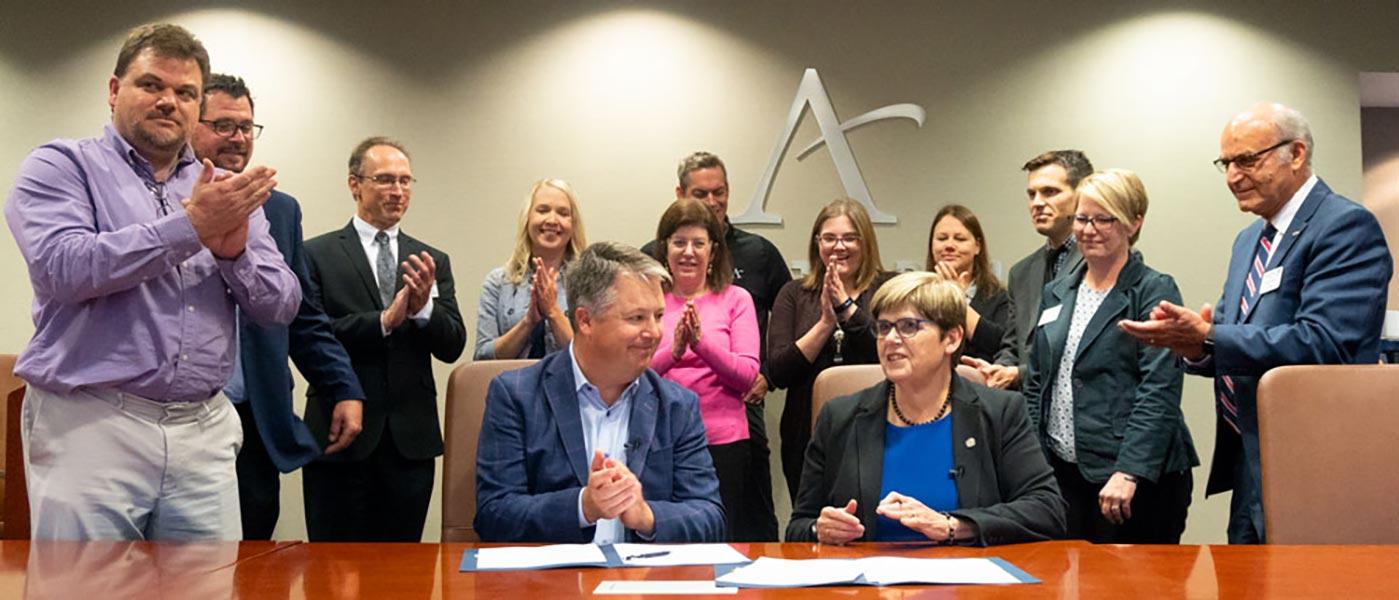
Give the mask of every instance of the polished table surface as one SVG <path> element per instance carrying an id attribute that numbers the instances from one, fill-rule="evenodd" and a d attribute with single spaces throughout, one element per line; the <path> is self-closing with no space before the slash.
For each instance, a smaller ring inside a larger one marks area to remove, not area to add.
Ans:
<path id="1" fill-rule="evenodd" d="M 251 542 L 220 544 L 29 542 L 0 541 L 0 598 L 230 598 L 513 598 L 532 600 L 586 596 L 604 580 L 707 580 L 713 578 L 713 567 L 681 567 L 618 569 L 572 569 L 479 573 L 457 572 L 466 544 L 313 544 L 293 542 Z M 876 544 L 833 547 L 804 544 L 734 544 L 750 557 L 813 558 L 851 558 L 874 555 L 925 557 L 999 556 L 1044 581 L 1039 584 L 1004 586 L 953 586 L 843 587 L 739 591 L 738 597 L 941 598 L 1305 598 L 1366 598 L 1399 597 L 1399 546 L 1109 546 L 1070 541 L 1017 545 L 982 549 Z"/>

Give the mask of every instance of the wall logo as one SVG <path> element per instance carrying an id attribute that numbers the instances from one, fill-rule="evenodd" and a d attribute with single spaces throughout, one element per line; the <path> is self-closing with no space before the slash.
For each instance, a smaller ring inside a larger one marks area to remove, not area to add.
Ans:
<path id="1" fill-rule="evenodd" d="M 808 67 L 804 73 L 787 117 L 785 127 L 759 180 L 745 212 L 732 218 L 734 224 L 782 224 L 781 216 L 764 211 L 773 182 L 808 105 L 821 131 L 821 137 L 809 144 L 796 155 L 797 160 L 802 160 L 823 145 L 827 146 L 847 195 L 863 204 L 875 223 L 893 224 L 897 222 L 897 217 L 879 210 L 875 204 L 844 133 L 879 120 L 902 118 L 912 120 L 921 128 L 926 115 L 924 108 L 916 104 L 906 103 L 887 106 L 870 111 L 845 122 L 840 121 L 816 70 Z"/>

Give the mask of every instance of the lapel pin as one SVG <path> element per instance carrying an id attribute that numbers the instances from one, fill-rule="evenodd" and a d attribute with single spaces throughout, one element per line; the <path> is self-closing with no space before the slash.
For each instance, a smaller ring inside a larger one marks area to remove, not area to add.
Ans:
<path id="1" fill-rule="evenodd" d="M 976 445 L 976 441 L 974 437 L 970 437 L 965 440 L 965 446 L 968 448 L 974 448 Z"/>

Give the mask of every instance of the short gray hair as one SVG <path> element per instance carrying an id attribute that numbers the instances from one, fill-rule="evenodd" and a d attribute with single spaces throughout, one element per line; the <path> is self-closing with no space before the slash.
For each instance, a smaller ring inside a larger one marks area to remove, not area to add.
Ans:
<path id="1" fill-rule="evenodd" d="M 615 242 L 599 242 L 588 246 L 569 269 L 565 277 L 569 319 L 576 325 L 576 312 L 579 307 L 586 307 L 593 314 L 602 314 L 612 306 L 616 299 L 615 284 L 618 277 L 624 275 L 669 284 L 671 279 L 667 270 L 655 260 L 634 247 Z"/>
<path id="2" fill-rule="evenodd" d="M 1309 122 L 1301 112 L 1287 106 L 1278 104 L 1272 120 L 1283 139 L 1288 139 L 1304 141 L 1307 149 L 1306 165 L 1310 167 L 1315 152 L 1315 148 Z M 1291 149 L 1289 145 L 1285 150 L 1291 155 Z"/>

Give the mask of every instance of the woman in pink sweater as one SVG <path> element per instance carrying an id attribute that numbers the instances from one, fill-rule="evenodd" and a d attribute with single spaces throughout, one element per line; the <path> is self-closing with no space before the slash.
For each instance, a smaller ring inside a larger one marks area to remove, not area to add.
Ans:
<path id="1" fill-rule="evenodd" d="M 760 337 L 753 301 L 745 289 L 732 284 L 733 272 L 721 224 L 709 209 L 694 199 L 681 199 L 672 204 L 660 219 L 655 246 L 658 261 L 667 266 L 674 280 L 668 290 L 662 328 L 663 337 L 651 365 L 657 373 L 697 393 L 710 451 L 720 483 L 720 495 L 725 508 L 729 536 L 732 541 L 749 541 L 762 534 L 746 530 L 744 512 L 755 508 L 740 505 L 750 485 L 770 485 L 770 481 L 755 481 L 749 468 L 751 450 L 744 397 L 759 372 Z"/>

